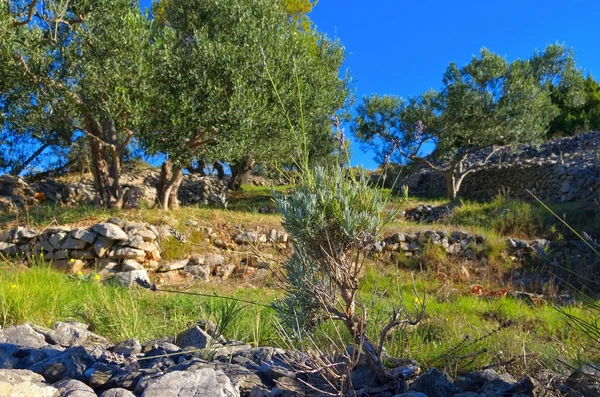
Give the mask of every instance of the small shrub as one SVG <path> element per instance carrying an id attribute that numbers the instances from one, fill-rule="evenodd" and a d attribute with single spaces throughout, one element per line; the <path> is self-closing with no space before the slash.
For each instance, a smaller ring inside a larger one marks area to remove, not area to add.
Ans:
<path id="1" fill-rule="evenodd" d="M 382 344 L 388 331 L 403 324 L 416 324 L 420 316 L 412 318 L 403 306 L 395 307 L 382 331 L 378 347 L 365 334 L 367 323 L 366 305 L 359 298 L 361 272 L 371 246 L 379 240 L 383 226 L 395 215 L 385 210 L 387 202 L 382 198 L 379 190 L 370 187 L 364 173 L 359 171 L 356 175 L 340 167 L 329 168 L 317 167 L 314 172 L 306 171 L 294 193 L 289 196 L 275 195 L 275 200 L 283 219 L 283 225 L 294 241 L 294 252 L 283 268 L 285 297 L 276 303 L 275 307 L 287 328 L 294 331 L 296 338 L 302 338 L 305 330 L 310 330 L 327 320 L 337 320 L 342 322 L 356 346 L 360 346 L 370 365 L 381 382 L 392 380 L 392 376 L 385 369 L 381 361 Z"/>

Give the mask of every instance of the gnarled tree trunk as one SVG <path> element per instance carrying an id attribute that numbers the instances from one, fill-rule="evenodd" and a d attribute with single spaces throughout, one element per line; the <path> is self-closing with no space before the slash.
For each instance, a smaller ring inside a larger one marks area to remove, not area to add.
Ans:
<path id="1" fill-rule="evenodd" d="M 157 188 L 157 204 L 159 204 L 163 210 L 175 209 L 179 209 L 179 202 L 177 196 L 179 188 L 183 179 L 183 175 L 182 168 L 178 165 L 175 164 L 169 159 L 165 161 L 161 167 L 160 179 Z"/>
<path id="2" fill-rule="evenodd" d="M 241 159 L 230 163 L 231 173 L 231 179 L 227 187 L 232 190 L 240 190 L 242 184 L 246 184 L 250 182 L 251 172 L 252 168 L 255 163 L 250 154 Z"/>

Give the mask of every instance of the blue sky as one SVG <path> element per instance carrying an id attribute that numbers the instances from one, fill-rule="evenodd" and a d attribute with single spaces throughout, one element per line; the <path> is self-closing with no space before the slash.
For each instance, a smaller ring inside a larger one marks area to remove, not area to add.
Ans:
<path id="1" fill-rule="evenodd" d="M 529 57 L 535 49 L 543 50 L 547 44 L 558 42 L 574 49 L 579 66 L 596 77 L 600 78 L 600 32 L 597 24 L 600 19 L 600 1 L 596 0 L 453 0 L 417 0 L 413 1 L 393 0 L 358 1 L 354 0 L 320 0 L 310 16 L 320 31 L 339 39 L 347 49 L 347 60 L 345 66 L 352 73 L 357 100 L 369 94 L 391 94 L 405 97 L 418 94 L 430 88 L 439 88 L 444 70 L 451 61 L 464 64 L 484 46 L 510 59 Z M 352 143 L 353 165 L 363 165 L 367 168 L 376 168 L 372 153 L 363 151 L 359 144 Z M 141 0 L 142 7 L 149 6 L 152 0 Z"/>

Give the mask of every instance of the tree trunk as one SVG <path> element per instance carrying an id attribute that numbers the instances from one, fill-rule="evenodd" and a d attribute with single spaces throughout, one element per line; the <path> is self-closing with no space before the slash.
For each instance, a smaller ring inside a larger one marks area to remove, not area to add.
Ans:
<path id="1" fill-rule="evenodd" d="M 347 318 L 344 322 L 348 330 L 353 337 L 355 345 L 361 347 L 361 349 L 366 358 L 370 368 L 375 372 L 376 376 L 380 383 L 384 384 L 394 379 L 390 372 L 386 370 L 380 358 L 374 345 L 370 341 L 368 337 L 361 330 L 357 328 L 358 322 L 355 318 Z"/>
<path id="2" fill-rule="evenodd" d="M 458 190 L 456 184 L 456 179 L 453 170 L 447 171 L 444 175 L 446 181 L 447 193 L 447 198 L 454 200 L 457 198 Z"/>
<path id="3" fill-rule="evenodd" d="M 202 159 L 198 159 L 197 162 L 197 166 L 194 167 L 191 163 L 187 168 L 186 166 L 186 168 L 189 173 L 194 174 L 199 174 L 203 176 L 207 176 L 206 175 L 205 169 L 207 168 L 207 164 L 206 160 Z"/>
<path id="4" fill-rule="evenodd" d="M 183 179 L 183 174 L 181 166 L 174 165 L 172 161 L 168 158 L 161 167 L 160 179 L 157 188 L 157 203 L 164 211 L 168 211 L 170 209 L 179 209 L 179 202 L 177 196 L 179 188 Z"/>
<path id="5" fill-rule="evenodd" d="M 12 170 L 11 175 L 17 176 L 36 158 L 48 147 L 51 145 L 49 143 L 45 143 L 39 148 L 26 160 L 21 164 L 17 166 Z"/>
<path id="6" fill-rule="evenodd" d="M 110 208 L 112 200 L 110 174 L 109 166 L 105 159 L 101 144 L 97 141 L 91 138 L 89 138 L 92 159 L 91 166 L 94 179 L 94 184 L 98 198 L 98 204 Z"/>
<path id="7" fill-rule="evenodd" d="M 251 172 L 253 166 L 255 162 L 250 155 L 246 155 L 245 157 L 240 160 L 232 162 L 230 165 L 231 169 L 231 179 L 228 186 L 229 190 L 240 190 L 242 184 L 247 184 L 250 182 Z"/>
<path id="8" fill-rule="evenodd" d="M 217 175 L 218 179 L 223 180 L 225 176 L 224 168 L 223 166 L 220 162 L 216 161 L 213 164 L 213 166 L 217 172 Z"/>

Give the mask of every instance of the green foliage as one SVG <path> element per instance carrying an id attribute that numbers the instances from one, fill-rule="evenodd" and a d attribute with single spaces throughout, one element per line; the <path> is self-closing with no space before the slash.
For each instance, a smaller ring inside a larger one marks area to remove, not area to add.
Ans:
<path id="1" fill-rule="evenodd" d="M 108 179 L 117 180 L 123 154 L 134 132 L 146 121 L 149 87 L 149 70 L 153 62 L 148 51 L 150 44 L 150 21 L 141 13 L 137 2 L 129 0 L 86 1 L 66 2 L 55 0 L 40 2 L 3 1 L 0 10 L 1 47 L 0 54 L 0 123 L 12 133 L 26 135 L 43 144 L 67 146 L 76 130 L 82 132 L 88 137 L 93 161 L 95 181 L 101 200 L 107 205 L 113 204 L 120 194 L 118 181 L 114 183 Z"/>
<path id="2" fill-rule="evenodd" d="M 165 296 L 140 290 L 130 290 L 102 283 L 86 275 L 74 277 L 63 274 L 46 266 L 38 266 L 31 268 L 13 267 L 7 263 L 0 263 L 0 326 L 6 327 L 27 322 L 51 327 L 55 321 L 75 320 L 90 324 L 92 330 L 116 343 L 128 338 L 135 337 L 143 341 L 166 336 L 175 336 L 200 319 L 212 320 L 219 324 L 227 338 L 263 345 L 274 338 L 273 325 L 273 312 L 259 314 L 252 309 L 239 310 L 226 301 L 217 298 L 205 299 L 169 295 Z M 262 289 L 234 291 L 232 295 L 267 303 L 278 295 L 274 292 Z"/>
<path id="3" fill-rule="evenodd" d="M 340 44 L 315 31 L 305 32 L 298 29 L 283 5 L 264 0 L 206 1 L 168 0 L 155 5 L 165 23 L 156 27 L 153 41 L 157 62 L 153 75 L 154 90 L 151 119 L 144 130 L 141 141 L 149 153 L 166 153 L 174 161 L 185 167 L 196 156 L 212 160 L 237 161 L 249 155 L 256 162 L 288 161 L 297 152 L 286 117 L 298 128 L 303 123 L 311 138 L 311 155 L 323 157 L 332 152 L 334 143 L 329 130 L 329 117 L 344 106 L 348 93 L 348 81 L 338 77 L 339 69 L 344 59 L 344 49 Z M 298 87 L 302 92 L 302 116 L 299 109 Z M 289 109 L 296 109 L 283 114 L 280 105 L 280 101 Z M 279 87 L 278 94 L 273 91 L 272 83 Z M 271 70 L 271 77 L 267 78 L 266 67 Z"/>
<path id="4" fill-rule="evenodd" d="M 572 136 L 578 133 L 592 131 L 600 130 L 600 84 L 589 74 L 584 83 L 584 103 L 577 106 L 569 103 L 567 94 L 565 90 L 553 89 L 552 94 L 552 101 L 560 110 L 560 114 L 554 118 L 550 124 L 547 135 L 548 138 L 554 138 L 564 136 Z"/>
<path id="5" fill-rule="evenodd" d="M 295 330 L 309 329 L 328 317 L 326 307 L 334 307 L 349 316 L 354 316 L 344 299 L 355 295 L 358 288 L 357 281 L 367 247 L 377 241 L 383 226 L 391 217 L 385 210 L 386 201 L 382 199 L 379 191 L 370 187 L 363 172 L 354 176 L 348 175 L 345 169 L 337 166 L 328 170 L 318 166 L 314 172 L 307 171 L 302 177 L 302 181 L 294 192 L 289 196 L 275 195 L 275 200 L 283 219 L 282 224 L 294 242 L 294 252 L 283 268 L 286 275 L 286 296 L 277 306 L 285 324 Z"/>
<path id="6" fill-rule="evenodd" d="M 581 103 L 582 74 L 575 67 L 572 52 L 559 45 L 549 45 L 543 53 L 535 53 L 531 58 L 510 63 L 500 56 L 485 49 L 468 64 L 461 68 L 451 62 L 443 76 L 443 88 L 439 91 L 429 91 L 419 96 L 406 100 L 391 96 L 373 96 L 363 98 L 363 102 L 358 108 L 353 130 L 359 140 L 373 147 L 381 160 L 388 158 L 398 162 L 411 161 L 422 164 L 445 176 L 448 184 L 448 198 L 455 198 L 465 175 L 473 171 L 463 167 L 464 161 L 470 153 L 492 146 L 534 142 L 545 136 L 548 125 L 558 113 L 559 109 L 551 100 L 552 90 L 557 89 L 564 93 L 569 103 Z M 436 144 L 432 158 L 441 162 L 436 163 L 430 158 L 422 157 L 421 147 L 428 142 Z"/>
<path id="7" fill-rule="evenodd" d="M 472 226 L 481 227 L 491 230 L 501 236 L 507 236 L 529 238 L 547 238 L 553 241 L 562 240 L 566 235 L 570 238 L 575 236 L 543 208 L 534 204 L 498 195 L 492 200 L 488 202 L 477 202 L 461 201 L 461 205 L 454 208 L 451 216 L 445 219 L 444 223 L 450 225 Z M 595 206 L 582 203 L 568 203 L 564 204 L 553 204 L 549 207 L 578 230 L 584 230 L 588 233 L 595 234 L 599 231 L 600 214 Z"/>

